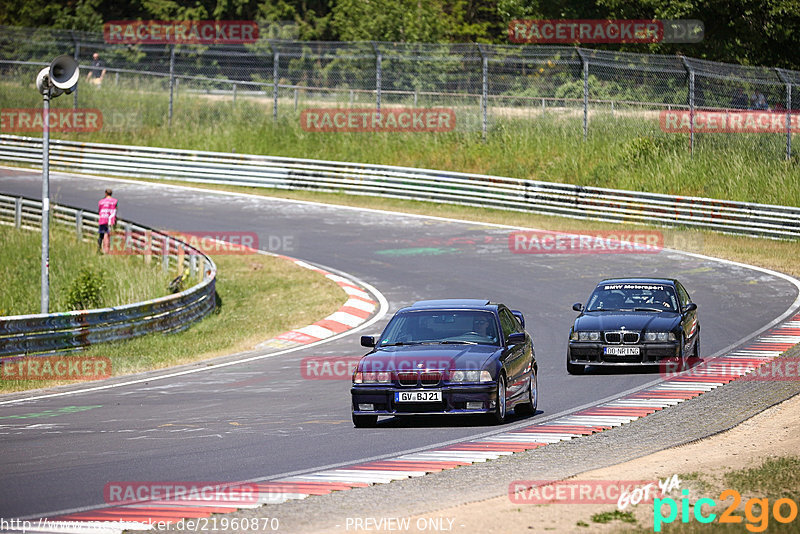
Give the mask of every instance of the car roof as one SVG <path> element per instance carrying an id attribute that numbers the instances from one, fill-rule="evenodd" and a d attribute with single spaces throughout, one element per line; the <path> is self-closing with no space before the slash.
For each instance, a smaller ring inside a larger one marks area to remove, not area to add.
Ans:
<path id="1" fill-rule="evenodd" d="M 657 284 L 675 286 L 677 280 L 665 278 L 609 278 L 601 281 L 598 286 L 606 284 L 615 283 L 651 284 Z"/>
<path id="2" fill-rule="evenodd" d="M 426 300 L 418 301 L 406 309 L 456 309 L 460 308 L 469 309 L 494 309 L 497 305 L 492 303 L 488 300 L 484 299 L 439 299 L 437 300 Z"/>

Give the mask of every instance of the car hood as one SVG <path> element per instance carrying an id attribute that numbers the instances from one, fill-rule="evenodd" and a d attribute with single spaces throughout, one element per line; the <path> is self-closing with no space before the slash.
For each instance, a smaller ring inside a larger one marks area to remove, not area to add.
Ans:
<path id="1" fill-rule="evenodd" d="M 626 330 L 641 331 L 673 331 L 680 322 L 680 315 L 674 312 L 646 312 L 642 311 L 616 312 L 589 312 L 578 317 L 575 321 L 575 330 L 586 331 L 609 331 L 620 330 L 624 326 Z"/>
<path id="2" fill-rule="evenodd" d="M 379 348 L 363 357 L 359 364 L 359 370 L 366 371 L 431 369 L 450 369 L 473 370 L 482 369 L 486 361 L 501 351 L 502 347 L 487 345 L 413 345 Z"/>

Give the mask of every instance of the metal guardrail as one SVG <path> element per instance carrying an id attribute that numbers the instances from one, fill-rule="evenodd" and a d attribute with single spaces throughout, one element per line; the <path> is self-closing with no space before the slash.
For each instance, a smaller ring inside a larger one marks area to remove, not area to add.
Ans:
<path id="1" fill-rule="evenodd" d="M 152 229 L 124 221 L 118 221 L 124 232 L 122 253 L 142 255 L 146 263 L 160 256 L 163 269 L 168 270 L 173 262 L 179 272 L 186 268 L 191 276 L 202 276 L 202 280 L 192 287 L 178 293 L 142 302 L 107 308 L 48 314 L 23 315 L 0 317 L 0 358 L 11 356 L 70 350 L 101 342 L 126 339 L 154 332 L 170 332 L 184 329 L 213 310 L 215 306 L 216 266 L 211 258 L 180 240 Z M 18 228 L 38 228 L 41 224 L 41 202 L 27 198 L 0 195 L 0 224 L 11 224 Z M 78 237 L 82 238 L 84 233 L 97 234 L 98 214 L 78 209 L 52 204 L 51 211 L 54 223 L 74 226 Z"/>
<path id="2" fill-rule="evenodd" d="M 784 238 L 800 238 L 800 208 L 693 197 L 676 197 L 660 194 L 589 187 L 503 177 L 401 167 L 256 155 L 244 155 L 197 151 L 51 140 L 50 166 L 55 169 L 111 176 L 151 178 L 195 182 L 284 189 L 307 189 L 420 200 L 535 212 L 545 214 L 606 221 L 702 228 L 731 233 Z M 41 158 L 41 139 L 0 134 L 0 161 L 39 165 Z"/>

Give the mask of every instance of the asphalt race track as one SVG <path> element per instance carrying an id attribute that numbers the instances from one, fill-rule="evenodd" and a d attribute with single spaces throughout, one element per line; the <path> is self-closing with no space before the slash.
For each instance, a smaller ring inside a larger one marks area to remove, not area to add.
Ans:
<path id="1" fill-rule="evenodd" d="M 680 278 L 698 304 L 702 328 L 702 356 L 708 356 L 752 335 L 786 312 L 798 296 L 796 287 L 786 279 L 734 264 L 667 251 L 656 254 L 550 255 L 510 253 L 507 228 L 316 204 L 57 174 L 51 175 L 51 202 L 95 210 L 103 189 L 110 185 L 120 202 L 120 218 L 163 229 L 202 232 L 257 232 L 260 247 L 348 273 L 379 289 L 390 303 L 389 314 L 372 328 L 314 348 L 303 348 L 279 356 L 172 378 L 50 398 L 0 404 L 0 517 L 54 516 L 58 512 L 103 505 L 103 486 L 112 481 L 229 481 L 271 478 L 413 449 L 512 427 L 520 418 L 498 428 L 470 419 L 437 419 L 414 422 L 388 420 L 375 429 L 354 429 L 349 418 L 349 381 L 303 380 L 299 360 L 308 356 L 363 355 L 359 334 L 378 334 L 395 309 L 423 298 L 485 297 L 523 311 L 535 342 L 540 388 L 539 412 L 527 424 L 616 394 L 658 379 L 657 373 L 606 371 L 575 377 L 565 371 L 566 337 L 573 318 L 572 302 L 584 301 L 596 282 L 604 277 L 637 275 Z M 40 198 L 40 174 L 0 168 L 0 192 Z"/>

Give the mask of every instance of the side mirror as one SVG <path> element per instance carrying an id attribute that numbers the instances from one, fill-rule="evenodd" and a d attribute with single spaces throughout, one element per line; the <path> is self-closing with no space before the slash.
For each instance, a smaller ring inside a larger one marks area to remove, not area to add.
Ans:
<path id="1" fill-rule="evenodd" d="M 375 347 L 376 343 L 375 342 L 375 338 L 372 336 L 361 336 L 360 341 L 361 345 L 365 347 Z"/>
<path id="2" fill-rule="evenodd" d="M 526 336 L 524 332 L 516 332 L 510 334 L 507 339 L 508 345 L 515 345 L 520 344 L 525 342 Z"/>
<path id="3" fill-rule="evenodd" d="M 572 308 L 574 311 L 581 312 L 583 311 L 583 307 L 582 303 L 577 303 L 573 304 Z"/>
<path id="4" fill-rule="evenodd" d="M 684 313 L 692 311 L 697 310 L 697 306 L 695 303 L 691 302 L 690 303 L 686 305 L 683 309 L 683 311 Z"/>
<path id="5" fill-rule="evenodd" d="M 525 320 L 523 315 L 521 311 L 515 310 L 511 310 L 511 313 L 518 319 L 520 323 L 523 328 L 525 327 Z"/>

